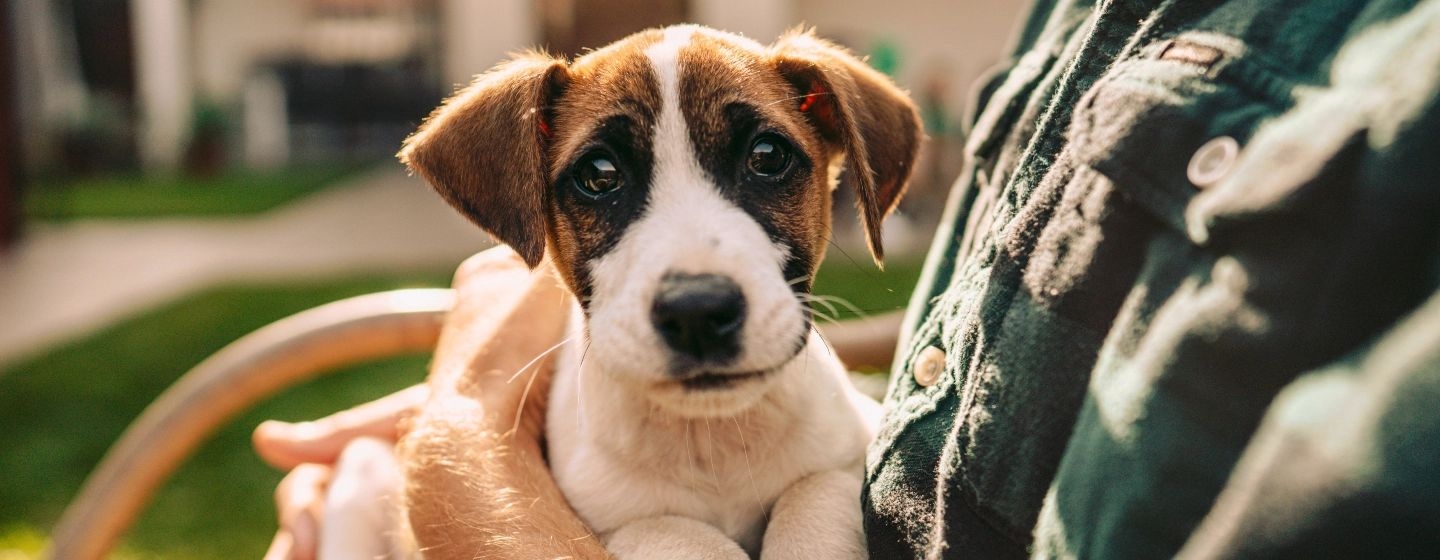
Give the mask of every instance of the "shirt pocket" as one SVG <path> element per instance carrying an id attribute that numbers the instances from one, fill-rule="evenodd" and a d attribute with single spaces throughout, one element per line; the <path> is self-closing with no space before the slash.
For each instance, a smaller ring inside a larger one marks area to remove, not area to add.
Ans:
<path id="1" fill-rule="evenodd" d="M 1250 155 L 1250 144 L 1260 127 L 1295 104 L 1291 94 L 1297 84 L 1231 37 L 1191 32 L 1143 48 L 1136 57 L 1120 61 L 1103 74 L 1076 103 L 1069 124 L 1067 142 L 1015 220 L 1006 225 L 1006 250 L 1021 269 L 1015 294 L 980 339 L 987 341 L 968 379 L 957 459 L 968 498 L 991 523 L 1020 538 L 1029 534 L 1058 465 L 1103 345 L 1114 345 L 1116 318 L 1128 298 L 1147 289 L 1141 276 L 1161 246 L 1178 269 L 1208 268 L 1241 231 L 1190 227 L 1202 195 L 1215 188 L 1242 198 L 1254 193 L 1226 185 Z M 1220 224 L 1215 214 L 1207 214 L 1196 223 Z"/>
<path id="2" fill-rule="evenodd" d="M 1263 133 L 1274 121 L 1292 112 L 1303 93 L 1322 89 L 1296 79 L 1234 37 L 1192 30 L 1140 49 L 1135 57 L 1120 61 L 1096 81 L 1076 104 L 1068 130 L 1066 146 L 1017 219 L 1007 225 L 1007 251 L 1025 263 L 1025 284 L 1029 293 L 1044 306 L 1101 331 L 1108 330 L 1115 312 L 1141 268 L 1156 256 L 1145 252 L 1157 235 L 1192 249 L 1164 258 L 1193 261 L 1202 266 L 1219 256 L 1315 233 L 1324 225 L 1318 217 L 1335 211 L 1309 203 L 1327 201 L 1313 178 L 1346 150 L 1354 129 L 1337 121 L 1307 138 Z"/>
<path id="3" fill-rule="evenodd" d="M 1285 201 L 1303 193 L 1304 179 L 1285 181 L 1270 176 L 1260 188 L 1252 176 L 1243 188 L 1232 187 L 1243 168 L 1256 166 L 1257 160 L 1276 157 L 1250 145 L 1263 124 L 1295 106 L 1295 92 L 1307 87 L 1274 66 L 1260 53 L 1250 52 L 1235 38 L 1193 31 L 1145 48 L 1140 56 L 1117 65 L 1080 100 L 1070 131 L 1070 144 L 1075 161 L 1107 178 L 1121 195 L 1197 245 L 1212 245 L 1232 219 L 1285 210 Z M 1314 176 L 1328 157 L 1311 156 L 1308 176 Z M 1323 148 L 1332 153 L 1344 147 L 1339 144 Z"/>

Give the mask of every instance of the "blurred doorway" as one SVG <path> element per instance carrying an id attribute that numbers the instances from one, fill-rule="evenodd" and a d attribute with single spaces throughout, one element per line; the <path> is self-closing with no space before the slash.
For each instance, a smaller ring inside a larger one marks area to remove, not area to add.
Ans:
<path id="1" fill-rule="evenodd" d="M 683 0 L 542 0 L 542 40 L 553 53 L 568 56 L 580 54 L 583 49 L 601 47 L 642 29 L 682 23 L 688 20 L 689 1 Z"/>

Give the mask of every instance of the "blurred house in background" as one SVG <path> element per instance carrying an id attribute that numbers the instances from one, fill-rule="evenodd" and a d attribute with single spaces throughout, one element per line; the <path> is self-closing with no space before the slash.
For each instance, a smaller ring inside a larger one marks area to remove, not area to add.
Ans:
<path id="1" fill-rule="evenodd" d="M 1018 9 L 1012 0 L 886 0 L 882 1 L 760 0 L 14 0 L 8 3 L 13 58 L 14 114 L 21 165 L 27 177 L 81 175 L 122 171 L 209 175 L 226 168 L 272 169 L 292 164 L 389 158 L 404 137 L 443 97 L 519 48 L 537 46 L 572 55 L 647 27 L 690 21 L 739 32 L 766 42 L 800 22 L 816 26 L 820 34 L 852 47 L 909 89 L 923 106 L 932 144 L 917 175 L 910 207 L 922 215 L 941 205 L 934 203 L 958 167 L 959 118 L 970 82 L 998 60 Z"/>

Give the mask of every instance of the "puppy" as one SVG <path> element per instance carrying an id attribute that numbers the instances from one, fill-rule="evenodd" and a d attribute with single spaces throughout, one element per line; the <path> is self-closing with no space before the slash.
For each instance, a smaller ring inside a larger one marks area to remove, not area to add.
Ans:
<path id="1" fill-rule="evenodd" d="M 519 56 L 488 73 L 440 107 L 406 143 L 399 157 L 457 209 L 518 253 L 533 268 L 547 254 L 578 301 L 553 381 L 546 427 L 548 459 L 556 481 L 578 514 L 619 558 L 749 557 L 782 558 L 852 558 L 865 556 L 859 504 L 861 465 L 879 407 L 851 387 L 842 366 L 819 338 L 805 301 L 830 234 L 832 190 L 842 181 L 853 187 L 871 252 L 881 259 L 880 225 L 904 191 L 922 135 L 915 106 L 888 79 L 842 49 L 804 32 L 792 32 L 768 47 L 742 37 L 692 25 L 642 32 L 568 62 L 535 52 Z M 359 451 L 341 460 L 340 473 L 372 471 L 376 453 Z M 344 504 L 332 504 L 330 525 L 355 524 Z"/>

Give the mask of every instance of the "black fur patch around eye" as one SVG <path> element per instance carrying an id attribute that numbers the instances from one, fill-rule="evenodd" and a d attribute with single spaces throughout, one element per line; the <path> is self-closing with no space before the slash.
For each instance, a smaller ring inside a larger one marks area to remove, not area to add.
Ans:
<path id="1" fill-rule="evenodd" d="M 782 273 L 796 293 L 808 293 L 812 285 L 811 277 L 823 255 L 830 224 L 829 156 L 817 132 L 798 110 L 798 93 L 765 59 L 719 42 L 697 36 L 692 46 L 682 49 L 679 82 L 681 108 L 698 163 L 724 196 L 753 218 L 774 242 L 789 249 Z M 751 144 L 760 135 L 772 135 L 791 146 L 791 166 L 782 177 L 760 177 L 746 171 Z"/>
<path id="2" fill-rule="evenodd" d="M 557 245 L 562 245 L 571 252 L 574 286 L 583 308 L 587 309 L 592 290 L 590 263 L 613 250 L 628 226 L 638 221 L 647 203 L 653 170 L 651 140 L 648 129 L 628 113 L 609 117 L 600 123 L 582 149 L 577 151 L 570 164 L 558 177 L 551 186 L 554 201 Z M 596 153 L 603 154 L 614 162 L 623 175 L 624 184 L 616 190 L 597 197 L 588 196 L 579 191 L 575 181 L 575 166 Z"/>
<path id="3" fill-rule="evenodd" d="M 780 133 L 778 127 L 764 120 L 757 108 L 747 103 L 729 103 L 718 110 L 719 118 L 687 114 L 691 139 L 701 168 L 717 186 L 723 196 L 733 202 L 755 220 L 772 240 L 788 248 L 789 254 L 782 273 L 795 292 L 808 293 L 812 284 L 810 277 L 819 257 L 813 250 L 814 229 L 827 227 L 823 220 L 808 219 L 817 213 L 809 206 L 818 202 L 812 192 L 815 182 L 813 161 L 794 142 Z M 767 180 L 746 172 L 746 162 L 753 141 L 762 134 L 773 134 L 785 141 L 792 152 L 791 168 L 781 182 Z M 827 198 L 817 203 L 829 204 Z M 701 107 L 691 105 L 697 112 Z"/>

